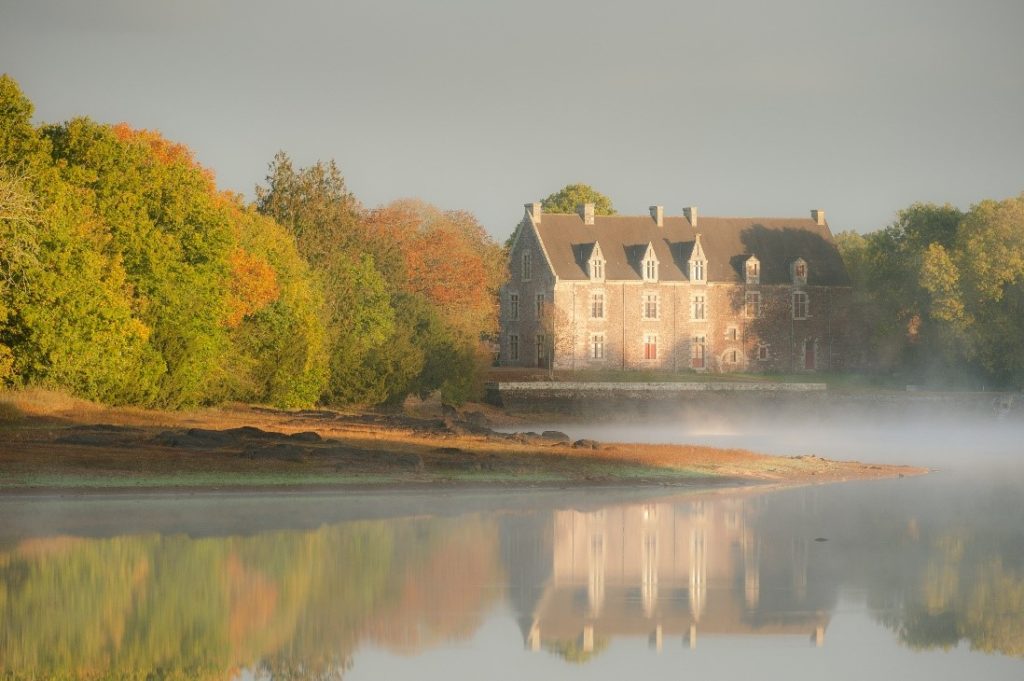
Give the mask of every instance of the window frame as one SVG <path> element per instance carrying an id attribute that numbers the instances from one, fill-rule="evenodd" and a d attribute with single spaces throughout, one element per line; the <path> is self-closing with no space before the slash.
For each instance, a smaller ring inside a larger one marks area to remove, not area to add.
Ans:
<path id="1" fill-rule="evenodd" d="M 518 292 L 509 292 L 509 321 L 519 321 L 520 317 L 520 301 Z"/>
<path id="2" fill-rule="evenodd" d="M 642 342 L 643 352 L 643 361 L 654 361 L 658 360 L 658 343 L 659 339 L 657 333 L 647 332 L 643 334 Z"/>
<path id="3" fill-rule="evenodd" d="M 602 320 L 606 319 L 605 298 L 605 294 L 603 290 L 591 291 L 590 304 L 590 319 L 598 320 Z M 595 314 L 596 310 L 600 312 L 600 314 Z"/>
<path id="4" fill-rule="evenodd" d="M 532 281 L 532 252 L 529 250 L 524 250 L 521 255 L 521 266 L 520 277 L 521 281 Z"/>
<path id="5" fill-rule="evenodd" d="M 519 353 L 519 334 L 508 334 L 509 361 L 519 361 L 520 358 Z"/>
<path id="6" fill-rule="evenodd" d="M 760 262 L 757 258 L 752 256 L 745 263 L 745 283 L 748 285 L 759 285 L 760 281 Z"/>
<path id="7" fill-rule="evenodd" d="M 660 313 L 661 309 L 660 302 L 660 294 L 656 291 L 643 291 L 641 301 L 641 318 L 645 321 L 655 321 L 660 320 Z M 651 305 L 653 305 L 653 316 L 649 315 Z"/>
<path id="8" fill-rule="evenodd" d="M 591 335 L 590 342 L 590 359 L 594 361 L 600 361 L 605 359 L 605 333 L 595 333 Z"/>
<path id="9" fill-rule="evenodd" d="M 762 315 L 762 303 L 760 291 L 746 291 L 744 297 L 744 317 L 750 319 L 759 319 Z M 750 313 L 752 303 L 754 306 L 754 314 Z"/>
<path id="10" fill-rule="evenodd" d="M 537 321 L 543 320 L 546 303 L 546 294 L 542 292 L 535 294 L 535 316 Z"/>
<path id="11" fill-rule="evenodd" d="M 809 295 L 804 291 L 793 291 L 791 295 L 791 308 L 793 320 L 805 320 L 810 317 L 809 310 Z"/>
<path id="12" fill-rule="evenodd" d="M 691 297 L 691 307 L 690 311 L 691 317 L 691 321 L 698 321 L 702 322 L 707 321 L 707 299 L 705 294 L 693 294 Z"/>
<path id="13" fill-rule="evenodd" d="M 696 369 L 707 369 L 707 346 L 706 335 L 696 335 L 691 338 L 690 350 L 691 362 L 691 368 Z"/>

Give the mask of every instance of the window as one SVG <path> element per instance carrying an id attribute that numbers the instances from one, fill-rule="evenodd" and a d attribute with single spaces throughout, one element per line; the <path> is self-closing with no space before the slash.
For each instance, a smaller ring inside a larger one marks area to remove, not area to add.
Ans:
<path id="1" fill-rule="evenodd" d="M 519 336 L 515 334 L 510 334 L 508 342 L 510 360 L 515 361 L 519 361 Z"/>
<path id="2" fill-rule="evenodd" d="M 807 263 L 802 258 L 798 258 L 791 266 L 791 272 L 794 285 L 801 285 L 807 283 L 808 269 Z"/>
<path id="3" fill-rule="evenodd" d="M 726 336 L 727 340 L 733 341 L 738 340 L 738 329 L 734 326 L 729 326 L 726 332 Z"/>
<path id="4" fill-rule="evenodd" d="M 545 305 L 545 293 L 537 293 L 535 301 L 535 311 L 536 319 L 540 320 L 543 318 Z"/>
<path id="5" fill-rule="evenodd" d="M 760 292 L 756 291 L 749 291 L 745 293 L 745 316 L 748 318 L 759 318 L 761 315 L 761 299 Z"/>
<path id="6" fill-rule="evenodd" d="M 604 292 L 593 292 L 591 296 L 591 318 L 596 319 L 604 319 L 605 315 L 604 304 Z"/>
<path id="7" fill-rule="evenodd" d="M 591 358 L 597 360 L 604 359 L 604 334 L 594 334 L 591 338 Z"/>
<path id="8" fill-rule="evenodd" d="M 509 319 L 514 321 L 519 319 L 519 293 L 512 293 L 509 297 Z"/>
<path id="9" fill-rule="evenodd" d="M 657 360 L 657 334 L 645 334 L 644 339 L 644 360 Z"/>
<path id="10" fill-rule="evenodd" d="M 763 344 L 758 344 L 757 357 L 759 361 L 767 361 L 769 358 L 769 349 L 767 345 Z"/>
<path id="11" fill-rule="evenodd" d="M 645 293 L 642 308 L 642 315 L 644 319 L 659 319 L 659 296 L 655 293 Z"/>
<path id="12" fill-rule="evenodd" d="M 590 276 L 591 280 L 598 281 L 603 281 L 605 276 L 605 262 L 601 249 L 600 244 L 595 241 L 593 248 L 590 254 L 589 266 Z"/>
<path id="13" fill-rule="evenodd" d="M 692 338 L 691 347 L 691 367 L 697 369 L 701 369 L 705 368 L 706 347 L 706 340 L 704 336 L 696 336 Z"/>
<path id="14" fill-rule="evenodd" d="M 524 251 L 522 255 L 521 266 L 521 278 L 524 282 L 530 280 L 532 276 L 532 253 L 529 251 Z"/>
<path id="15" fill-rule="evenodd" d="M 792 293 L 792 313 L 793 319 L 798 320 L 806 319 L 809 315 L 808 314 L 809 303 L 807 294 L 805 292 L 797 291 Z"/>
<path id="16" fill-rule="evenodd" d="M 658 275 L 658 263 L 653 260 L 648 260 L 644 262 L 645 268 L 644 278 L 648 281 L 657 281 Z"/>
<path id="17" fill-rule="evenodd" d="M 706 319 L 706 315 L 705 296 L 701 295 L 697 295 L 692 297 L 692 308 L 691 315 L 693 320 L 702 321 Z"/>
<path id="18" fill-rule="evenodd" d="M 759 284 L 760 268 L 759 260 L 752 255 L 746 262 L 745 276 L 747 285 L 752 285 Z"/>
<path id="19" fill-rule="evenodd" d="M 691 280 L 697 282 L 701 282 L 705 281 L 705 262 L 701 260 L 696 260 L 691 262 Z"/>
<path id="20" fill-rule="evenodd" d="M 535 342 L 535 352 L 538 366 L 543 366 L 543 362 L 546 360 L 547 354 L 546 338 L 544 334 L 537 334 Z"/>
<path id="21" fill-rule="evenodd" d="M 735 349 L 731 349 L 726 352 L 724 358 L 725 363 L 730 364 L 737 364 L 739 360 L 739 352 Z"/>

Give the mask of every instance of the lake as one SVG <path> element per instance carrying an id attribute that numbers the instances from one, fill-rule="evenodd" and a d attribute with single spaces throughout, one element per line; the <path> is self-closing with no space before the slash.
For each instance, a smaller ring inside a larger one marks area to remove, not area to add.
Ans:
<path id="1" fill-rule="evenodd" d="M 702 443 L 760 451 L 936 466 L 937 472 L 924 477 L 787 489 L 679 490 L 673 488 L 409 493 L 159 495 L 82 498 L 0 497 L 0 678 L 307 679 L 593 679 L 710 677 L 1024 679 L 1024 426 L 993 419 L 808 421 L 798 427 L 753 417 L 718 421 L 532 425 L 605 440 Z"/>

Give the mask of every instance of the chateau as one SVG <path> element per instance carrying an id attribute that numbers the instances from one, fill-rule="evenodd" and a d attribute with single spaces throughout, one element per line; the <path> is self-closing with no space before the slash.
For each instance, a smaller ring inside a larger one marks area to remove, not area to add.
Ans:
<path id="1" fill-rule="evenodd" d="M 551 367 L 562 370 L 609 369 L 733 372 L 830 370 L 843 368 L 847 357 L 849 279 L 822 210 L 812 210 L 809 218 L 731 218 L 699 216 L 696 206 L 683 209 L 683 216 L 666 216 L 662 206 L 651 206 L 649 216 L 595 216 L 593 203 L 579 206 L 576 214 L 544 214 L 539 203 L 530 203 L 510 249 L 510 279 L 500 293 L 500 365 L 512 367 Z"/>

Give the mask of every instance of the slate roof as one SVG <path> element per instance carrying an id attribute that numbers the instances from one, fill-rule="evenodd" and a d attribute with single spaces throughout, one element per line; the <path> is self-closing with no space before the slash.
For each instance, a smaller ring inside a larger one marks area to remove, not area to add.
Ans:
<path id="1" fill-rule="evenodd" d="M 662 228 L 649 216 L 596 216 L 593 225 L 585 225 L 579 214 L 560 214 L 544 213 L 536 228 L 557 276 L 564 280 L 589 280 L 588 261 L 595 242 L 599 243 L 606 262 L 605 279 L 615 281 L 642 281 L 641 261 L 649 242 L 653 245 L 659 263 L 659 279 L 663 281 L 688 281 L 688 262 L 698 231 L 708 264 L 708 281 L 742 283 L 744 263 L 751 254 L 761 261 L 761 284 L 790 284 L 790 264 L 799 257 L 808 263 L 808 285 L 849 285 L 850 281 L 827 224 L 820 226 L 811 218 L 740 218 L 699 216 L 696 230 L 686 217 L 665 216 Z"/>

